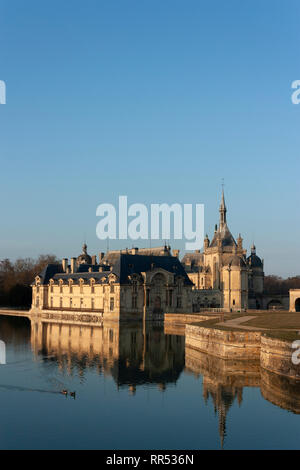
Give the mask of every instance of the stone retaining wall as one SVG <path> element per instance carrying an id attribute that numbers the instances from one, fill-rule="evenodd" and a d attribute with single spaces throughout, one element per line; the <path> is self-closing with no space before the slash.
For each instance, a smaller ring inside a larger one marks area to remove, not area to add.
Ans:
<path id="1" fill-rule="evenodd" d="M 293 364 L 292 359 L 292 355 L 297 349 L 292 349 L 292 341 L 283 340 L 262 335 L 261 340 L 261 350 L 260 355 L 261 367 L 262 367 L 272 372 L 290 377 L 296 378 L 300 378 L 300 364 Z M 300 358 L 300 354 L 298 354 L 299 359 Z"/>
<path id="2" fill-rule="evenodd" d="M 196 325 L 186 325 L 186 346 L 226 359 L 236 359 L 240 360 L 251 359 L 259 359 L 260 355 L 260 340 L 261 332 L 257 332 L 247 331 L 243 332 L 239 331 L 227 331 L 215 328 L 207 328 Z"/>

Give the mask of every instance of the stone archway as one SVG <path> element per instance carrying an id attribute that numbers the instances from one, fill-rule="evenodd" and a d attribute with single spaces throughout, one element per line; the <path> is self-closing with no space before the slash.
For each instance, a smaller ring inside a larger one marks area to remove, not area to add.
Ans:
<path id="1" fill-rule="evenodd" d="M 296 312 L 300 312 L 300 298 L 297 298 L 295 301 L 295 310 Z"/>

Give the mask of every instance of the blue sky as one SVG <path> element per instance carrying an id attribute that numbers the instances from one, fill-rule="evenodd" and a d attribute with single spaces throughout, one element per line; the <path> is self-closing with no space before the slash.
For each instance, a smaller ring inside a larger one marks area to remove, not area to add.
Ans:
<path id="1" fill-rule="evenodd" d="M 201 0 L 94 0 L 80 1 L 0 0 L 0 80 L 5 80 L 7 87 L 7 105 L 0 105 L 1 211 L 0 257 L 36 256 L 41 253 L 54 253 L 60 257 L 78 255 L 85 237 L 91 254 L 104 250 L 107 245 L 96 238 L 96 207 L 103 202 L 116 203 L 119 195 L 127 195 L 129 203 L 205 203 L 205 229 L 210 236 L 217 221 L 221 182 L 224 177 L 229 226 L 235 237 L 241 232 L 247 249 L 255 239 L 258 254 L 265 259 L 265 272 L 286 276 L 300 273 L 299 167 L 300 131 L 300 106 L 291 103 L 291 82 L 300 78 L 299 47 L 300 4 L 298 0 L 207 1 Z M 124 242 L 110 242 L 110 248 L 124 248 Z M 177 247 L 183 249 L 183 243 L 176 243 Z"/>

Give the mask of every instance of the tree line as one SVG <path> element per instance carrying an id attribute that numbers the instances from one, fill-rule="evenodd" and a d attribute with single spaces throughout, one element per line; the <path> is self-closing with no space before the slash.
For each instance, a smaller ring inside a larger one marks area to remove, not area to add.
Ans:
<path id="1" fill-rule="evenodd" d="M 41 255 L 36 259 L 30 258 L 20 258 L 13 262 L 11 260 L 7 259 L 0 260 L 0 306 L 5 307 L 20 307 L 29 308 L 31 305 L 32 294 L 31 285 L 34 280 L 36 275 L 40 274 L 47 264 L 54 263 L 60 263 L 56 256 L 51 254 Z"/>
<path id="2" fill-rule="evenodd" d="M 55 255 L 49 254 L 41 255 L 36 259 L 30 258 L 20 258 L 13 262 L 8 259 L 0 260 L 0 306 L 5 307 L 20 307 L 29 308 L 31 305 L 32 294 L 31 285 L 34 280 L 36 275 L 40 274 L 47 264 L 54 263 L 60 263 L 61 261 L 57 259 Z M 267 275 L 264 280 L 264 292 L 267 294 L 275 294 L 288 295 L 290 289 L 300 288 L 300 275 L 284 279 L 275 275 Z"/>
<path id="3" fill-rule="evenodd" d="M 289 277 L 285 279 L 281 277 L 274 275 L 269 275 L 264 277 L 264 292 L 267 294 L 273 294 L 288 295 L 290 289 L 300 289 L 300 276 Z"/>

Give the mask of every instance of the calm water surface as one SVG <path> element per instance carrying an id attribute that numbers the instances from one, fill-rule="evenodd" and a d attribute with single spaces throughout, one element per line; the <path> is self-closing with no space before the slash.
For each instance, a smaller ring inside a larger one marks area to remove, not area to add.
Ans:
<path id="1" fill-rule="evenodd" d="M 291 381 L 260 370 L 258 364 L 229 363 L 186 349 L 182 331 L 173 327 L 165 330 L 163 324 L 106 324 L 95 326 L 59 325 L 59 323 L 0 316 L 0 339 L 5 341 L 7 349 L 7 365 L 0 365 L 0 449 L 221 449 L 296 449 L 300 448 L 300 411 L 300 385 Z M 61 390 L 76 391 L 76 397 L 62 395 Z"/>

